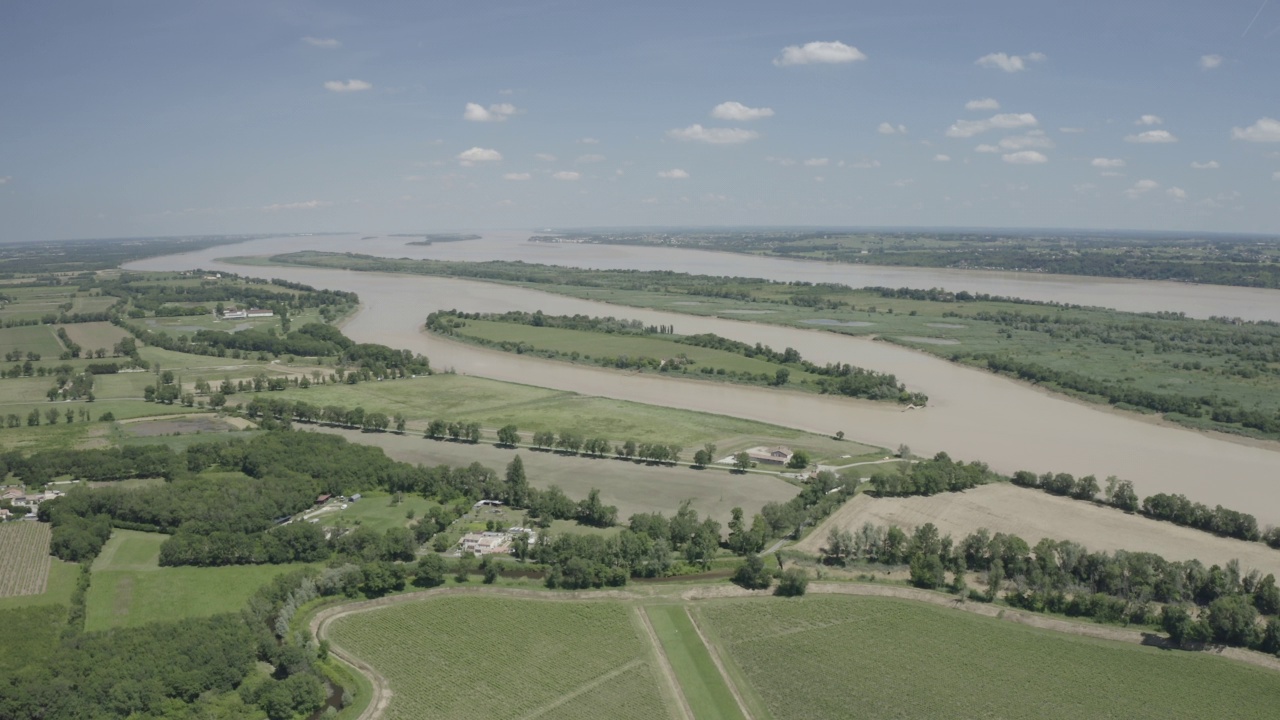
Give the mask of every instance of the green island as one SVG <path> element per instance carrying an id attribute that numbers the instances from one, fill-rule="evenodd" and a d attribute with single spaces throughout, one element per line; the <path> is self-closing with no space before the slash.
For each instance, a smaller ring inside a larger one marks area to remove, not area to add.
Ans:
<path id="1" fill-rule="evenodd" d="M 0 523 L 0 617 L 16 630 L 0 641 L 0 717 L 289 720 L 495 716 L 598 717 L 603 706 L 619 717 L 784 718 L 838 715 L 853 706 L 873 716 L 975 712 L 1012 717 L 1093 715 L 1117 708 L 1136 718 L 1190 711 L 1264 717 L 1274 703 L 1280 641 L 1280 595 L 1271 554 L 1280 536 L 1246 513 L 1163 494 L 1140 498 L 1130 482 L 1058 473 L 999 475 L 979 460 L 928 458 L 774 425 L 440 372 L 421 354 L 350 340 L 336 325 L 360 303 L 351 293 L 227 274 L 63 270 L 61 254 L 50 268 L 8 278 L 0 311 L 0 430 L 5 522 Z M 512 264 L 461 265 L 448 271 L 620 304 L 730 317 L 746 305 L 754 320 L 867 334 L 941 353 L 922 338 L 954 340 L 986 362 L 1042 345 L 1067 353 L 1058 318 L 1068 318 L 1072 343 L 1107 336 L 1116 362 L 1153 351 L 1146 335 L 1117 340 L 1126 322 L 1193 333 L 1165 351 L 1202 359 L 1201 374 L 1261 389 L 1271 376 L 1220 373 L 1268 344 L 1242 350 L 1228 340 L 1269 337 L 1272 327 L 1117 314 L 1001 299 L 641 273 L 583 273 Z M 479 317 L 440 309 L 427 322 L 434 332 L 523 354 L 901 402 L 920 402 L 889 376 L 809 363 L 796 353 L 609 318 L 518 313 Z M 851 505 L 963 495 L 986 487 L 1014 491 L 1029 517 L 1048 499 L 1071 502 L 1088 520 L 1065 537 L 1021 538 L 999 517 L 942 533 L 933 523 L 853 524 L 844 517 Z M 1249 559 L 1217 562 L 1089 545 L 1096 529 L 1156 521 L 1152 535 L 1198 532 Z M 1194 352 L 1209 338 L 1222 354 Z M 1063 355 L 1082 374 L 1100 370 Z"/>
<path id="2" fill-rule="evenodd" d="M 873 265 L 975 269 L 1174 281 L 1280 289 L 1279 251 L 1271 235 L 1198 233 L 1194 234 L 1062 230 L 1035 232 L 990 230 L 870 231 L 816 228 L 799 231 L 648 231 L 598 232 L 569 231 L 555 235 L 534 235 L 530 242 L 570 242 L 696 249 L 798 259 Z"/>
<path id="3" fill-rule="evenodd" d="M 431 332 L 506 351 L 626 370 L 675 374 L 689 377 L 812 391 L 922 406 L 927 405 L 927 395 L 910 392 L 893 376 L 843 364 L 816 365 L 803 359 L 792 347 L 779 352 L 756 342 L 755 346 L 711 334 L 677 335 L 668 327 L 647 326 L 640 322 L 607 318 L 556 316 L 516 311 L 499 314 L 461 313 L 453 310 L 428 315 L 426 326 Z"/>
<path id="4" fill-rule="evenodd" d="M 777 282 L 760 279 L 715 277 L 662 271 L 595 271 L 507 262 L 468 263 L 424 260 L 397 260 L 350 254 L 302 252 L 270 257 L 272 263 L 447 276 L 514 284 L 585 299 L 684 314 L 742 319 L 737 311 L 750 309 L 752 322 L 817 329 L 897 343 L 956 362 L 991 370 L 1089 401 L 1162 416 L 1190 427 L 1275 439 L 1280 437 L 1280 324 L 1222 318 L 1198 320 L 1171 313 L 1140 314 L 948 291 L 877 288 L 854 289 L 841 285 Z"/>

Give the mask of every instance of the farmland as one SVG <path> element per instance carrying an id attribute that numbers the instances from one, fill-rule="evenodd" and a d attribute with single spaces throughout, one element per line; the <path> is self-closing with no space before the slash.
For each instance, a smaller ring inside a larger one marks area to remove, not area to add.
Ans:
<path id="1" fill-rule="evenodd" d="M 708 649 L 699 636 L 684 606 L 680 605 L 652 605 L 645 610 L 678 679 L 683 693 L 696 718 L 700 720 L 731 720 L 743 717 L 723 676 L 714 663 Z"/>
<path id="2" fill-rule="evenodd" d="M 785 601 L 758 599 L 711 602 L 695 609 L 699 622 L 748 680 L 776 720 L 847 716 L 854 708 L 859 717 L 983 717 L 1032 718 L 1216 716 L 1240 718 L 1272 716 L 1280 695 L 1274 672 L 1227 661 L 1204 654 L 1169 652 L 1052 632 L 932 606 L 891 599 L 813 596 Z"/>
<path id="3" fill-rule="evenodd" d="M 929 521 L 944 535 L 949 534 L 958 540 L 984 526 L 990 531 L 1018 535 L 1033 546 L 1041 539 L 1072 540 L 1094 551 L 1152 552 L 1171 560 L 1199 559 L 1207 565 L 1223 565 L 1237 558 L 1243 568 L 1280 575 L 1280 552 L 1261 543 L 1236 540 L 1088 503 L 1005 484 L 993 484 L 958 493 L 942 493 L 928 497 L 875 498 L 866 494 L 854 497 L 794 547 L 797 551 L 818 554 L 832 527 L 855 531 L 867 522 L 877 525 L 897 525 L 909 532 Z"/>
<path id="4" fill-rule="evenodd" d="M 190 617 L 201 617 L 240 610 L 254 591 L 277 575 L 295 569 L 296 565 L 254 565 L 219 567 L 159 567 L 158 562 L 159 546 L 169 536 L 117 529 L 94 563 L 92 583 L 88 592 L 86 629 L 91 631 L 120 627 L 133 627 L 151 622 L 170 621 Z"/>
<path id="5" fill-rule="evenodd" d="M 0 598 L 41 594 L 45 592 L 49 574 L 51 558 L 48 554 L 51 532 L 49 524 L 23 521 L 0 524 Z"/>
<path id="6" fill-rule="evenodd" d="M 28 352 L 40 355 L 43 362 L 56 361 L 63 348 L 55 335 L 54 327 L 47 325 L 15 327 L 0 329 L 0 356 L 15 351 L 19 351 L 25 359 Z"/>
<path id="7" fill-rule="evenodd" d="M 389 720 L 416 720 L 420 718 L 530 717 L 599 718 L 606 707 L 610 717 L 646 719 L 672 716 L 663 696 L 651 654 L 628 605 L 604 601 L 578 602 L 533 601 L 481 596 L 448 596 L 374 609 L 333 620 L 330 634 L 335 644 L 366 661 L 386 677 L 393 693 L 385 717 Z"/>
<path id="8" fill-rule="evenodd" d="M 64 326 L 70 339 L 87 350 L 105 349 L 109 354 L 117 342 L 129 335 L 126 331 L 109 322 L 92 322 L 90 323 L 75 323 Z"/>

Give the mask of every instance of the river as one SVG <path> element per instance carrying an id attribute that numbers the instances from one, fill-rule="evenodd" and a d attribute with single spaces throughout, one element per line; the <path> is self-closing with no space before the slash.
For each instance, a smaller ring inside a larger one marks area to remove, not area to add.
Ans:
<path id="1" fill-rule="evenodd" d="M 1261 523 L 1280 523 L 1280 495 L 1271 487 L 1280 475 L 1280 452 L 1077 403 L 989 373 L 962 367 L 923 353 L 883 343 L 821 331 L 618 307 L 525 289 L 455 279 L 308 268 L 257 268 L 217 264 L 216 257 L 284 252 L 306 248 L 392 256 L 461 259 L 522 259 L 589 267 L 645 267 L 656 251 L 668 253 L 667 269 L 709 270 L 696 263 L 719 261 L 716 273 L 792 279 L 786 273 L 811 264 L 715 253 L 614 246 L 556 245 L 531 249 L 516 236 L 496 234 L 479 241 L 404 247 L 404 239 L 362 241 L 343 237 L 277 238 L 131 263 L 130 269 L 172 270 L 200 268 L 274 277 L 359 293 L 364 306 L 343 328 L 355 340 L 409 348 L 427 355 L 436 368 L 451 367 L 466 374 L 633 401 L 747 418 L 829 434 L 842 429 L 850 438 L 892 448 L 904 443 L 921 455 L 943 450 L 960 459 L 982 459 L 1004 473 L 1020 469 L 1118 476 L 1135 481 L 1140 496 L 1165 491 L 1253 513 Z M 893 405 L 751 387 L 736 387 L 655 375 L 627 374 L 492 351 L 445 341 L 420 332 L 427 313 L 444 308 L 486 312 L 539 309 L 554 314 L 626 315 L 653 324 L 671 324 L 680 333 L 712 332 L 743 341 L 795 348 L 814 362 L 844 362 L 892 373 L 931 397 L 927 409 L 906 411 Z M 917 287 L 939 286 L 1028 297 L 1019 287 L 1060 294 L 1062 301 L 1115 306 L 1156 298 L 1176 304 L 1162 307 L 1200 315 L 1240 315 L 1249 302 L 1280 317 L 1280 292 L 1128 281 L 1103 281 L 951 271 L 901 272 L 905 269 L 842 266 L 840 283 L 904 286 L 900 278 L 915 277 Z M 976 282 L 991 275 L 993 284 Z"/>

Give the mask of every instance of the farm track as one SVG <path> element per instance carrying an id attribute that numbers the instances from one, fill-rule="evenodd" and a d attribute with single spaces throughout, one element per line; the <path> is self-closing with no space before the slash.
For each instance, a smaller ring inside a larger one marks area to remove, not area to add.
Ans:
<path id="1" fill-rule="evenodd" d="M 694 720 L 694 716 L 667 656 L 666 652 L 661 643 L 644 608 L 636 607 L 634 611 L 646 634 L 648 640 L 657 658 L 660 671 L 666 684 L 677 701 L 677 706 L 683 720 Z"/>
<path id="2" fill-rule="evenodd" d="M 327 639 L 328 628 L 336 619 L 398 604 L 454 595 L 484 595 L 551 602 L 618 600 L 678 599 L 688 601 L 772 596 L 768 591 L 750 591 L 731 585 L 715 585 L 682 589 L 675 587 L 666 592 L 599 591 L 583 592 L 563 592 L 507 588 L 440 588 L 333 606 L 319 611 L 310 621 L 309 630 L 317 640 Z M 1116 642 L 1165 648 L 1170 646 L 1167 639 L 1154 633 L 1109 626 L 1074 622 L 984 603 L 969 602 L 944 594 L 907 587 L 857 583 L 811 582 L 807 591 L 813 594 L 895 598 L 920 602 L 1066 634 Z M 371 681 L 374 690 L 369 704 L 356 720 L 380 720 L 394 695 L 386 679 L 371 666 L 330 641 L 330 652 Z M 1204 652 L 1280 672 L 1280 658 L 1238 648 L 1210 646 Z M 717 652 L 694 621 L 694 625 L 746 717 L 751 717 L 739 692 L 729 679 Z M 660 649 L 656 636 L 650 640 Z"/>
<path id="3" fill-rule="evenodd" d="M 524 716 L 521 720 L 532 720 L 543 716 L 559 707 L 623 674 L 644 664 L 644 659 L 636 658 L 582 685 L 568 693 Z"/>
<path id="4" fill-rule="evenodd" d="M 684 610 L 700 640 L 706 648 L 717 670 L 720 674 L 738 706 L 745 720 L 754 720 L 741 694 L 726 669 L 715 644 L 711 643 L 703 632 L 693 614 L 686 606 Z"/>

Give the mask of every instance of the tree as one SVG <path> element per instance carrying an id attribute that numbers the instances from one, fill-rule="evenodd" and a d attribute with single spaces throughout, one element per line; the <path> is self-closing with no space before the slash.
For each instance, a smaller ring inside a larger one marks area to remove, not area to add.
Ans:
<path id="1" fill-rule="evenodd" d="M 772 382 L 773 386 L 781 386 L 788 383 L 790 375 L 790 370 L 786 368 L 780 368 L 776 370 L 774 378 Z"/>
<path id="2" fill-rule="evenodd" d="M 1206 622 L 1213 641 L 1235 646 L 1250 647 L 1257 643 L 1259 636 L 1257 624 L 1258 614 L 1254 606 L 1248 597 L 1241 595 L 1231 595 L 1218 598 L 1209 605 Z"/>
<path id="3" fill-rule="evenodd" d="M 517 454 L 507 466 L 505 475 L 506 489 L 506 500 L 512 507 L 527 507 L 529 496 L 529 487 L 521 457 Z"/>
<path id="4" fill-rule="evenodd" d="M 26 421 L 28 426 L 36 426 L 40 425 L 40 411 L 37 409 L 32 409 L 28 415 Z"/>
<path id="5" fill-rule="evenodd" d="M 474 565 L 475 558 L 474 553 L 464 552 L 458 560 L 455 566 L 455 581 L 459 583 L 464 583 L 468 582 L 471 569 Z"/>
<path id="6" fill-rule="evenodd" d="M 1077 479 L 1074 487 L 1071 492 L 1071 495 L 1074 499 L 1088 501 L 1093 501 L 1100 490 L 1096 477 L 1091 475 Z"/>
<path id="7" fill-rule="evenodd" d="M 807 468 L 810 462 L 810 458 L 807 452 L 803 450 L 795 450 L 787 463 L 787 467 L 793 469 L 803 469 Z"/>
<path id="8" fill-rule="evenodd" d="M 48 408 L 45 413 L 46 422 L 51 425 L 56 424 L 60 414 L 57 408 Z"/>
<path id="9" fill-rule="evenodd" d="M 910 578 L 913 585 L 926 589 L 933 589 L 945 585 L 945 570 L 943 564 L 938 556 L 933 554 L 917 553 L 910 561 Z"/>
<path id="10" fill-rule="evenodd" d="M 835 439 L 839 441 L 843 441 L 845 434 L 843 430 L 835 432 Z"/>
<path id="11" fill-rule="evenodd" d="M 397 412 L 394 416 L 395 428 L 397 433 L 405 433 L 406 420 L 403 414 Z M 306 378 L 302 379 L 306 381 Z"/>
<path id="12" fill-rule="evenodd" d="M 1178 605 L 1166 605 L 1162 610 L 1160 620 L 1161 627 L 1168 633 L 1172 642 L 1179 646 L 1183 646 L 1189 642 L 1204 642 L 1211 636 L 1208 627 L 1204 622 L 1193 619 L 1185 607 Z"/>
<path id="13" fill-rule="evenodd" d="M 833 526 L 828 533 L 825 550 L 825 556 L 842 565 L 854 552 L 854 545 L 852 535 L 848 530 Z"/>
<path id="14" fill-rule="evenodd" d="M 733 456 L 733 466 L 736 471 L 744 473 L 751 467 L 752 463 L 751 457 L 747 452 L 743 451 L 738 453 Z"/>
<path id="15" fill-rule="evenodd" d="M 393 591 L 402 590 L 405 585 L 405 578 L 406 574 L 403 566 L 395 563 L 384 561 L 378 561 L 364 565 L 363 570 L 363 581 L 360 588 L 368 597 L 379 597 Z"/>
<path id="16" fill-rule="evenodd" d="M 910 459 L 912 456 L 912 452 L 909 446 L 905 444 L 900 444 L 897 453 L 898 457 L 905 459 Z"/>
<path id="17" fill-rule="evenodd" d="M 1111 504 L 1116 507 L 1126 512 L 1136 512 L 1139 507 L 1139 502 L 1138 497 L 1131 481 L 1124 480 L 1117 483 L 1111 499 Z"/>
<path id="18" fill-rule="evenodd" d="M 498 429 L 497 436 L 499 444 L 513 447 L 519 444 L 519 435 L 517 426 L 513 424 L 508 424 Z"/>
<path id="19" fill-rule="evenodd" d="M 792 567 L 782 573 L 777 587 L 775 591 L 775 595 L 786 597 L 796 597 L 803 596 L 807 590 L 808 580 L 807 574 L 802 568 Z"/>
<path id="20" fill-rule="evenodd" d="M 448 427 L 448 423 L 441 419 L 434 419 L 429 422 L 425 433 L 425 437 L 433 439 L 442 439 L 445 435 Z"/>
<path id="21" fill-rule="evenodd" d="M 746 589 L 753 590 L 767 589 L 772 584 L 773 576 L 771 572 L 766 569 L 763 559 L 756 555 L 750 555 L 738 566 L 731 578 L 732 582 Z"/>
<path id="22" fill-rule="evenodd" d="M 708 443 L 702 449 L 695 451 L 693 461 L 694 465 L 700 467 L 705 467 L 715 461 L 716 445 Z"/>
<path id="23" fill-rule="evenodd" d="M 482 561 L 481 566 L 483 570 L 483 584 L 493 584 L 498 578 L 500 574 L 500 563 L 492 556 L 488 556 Z"/>

